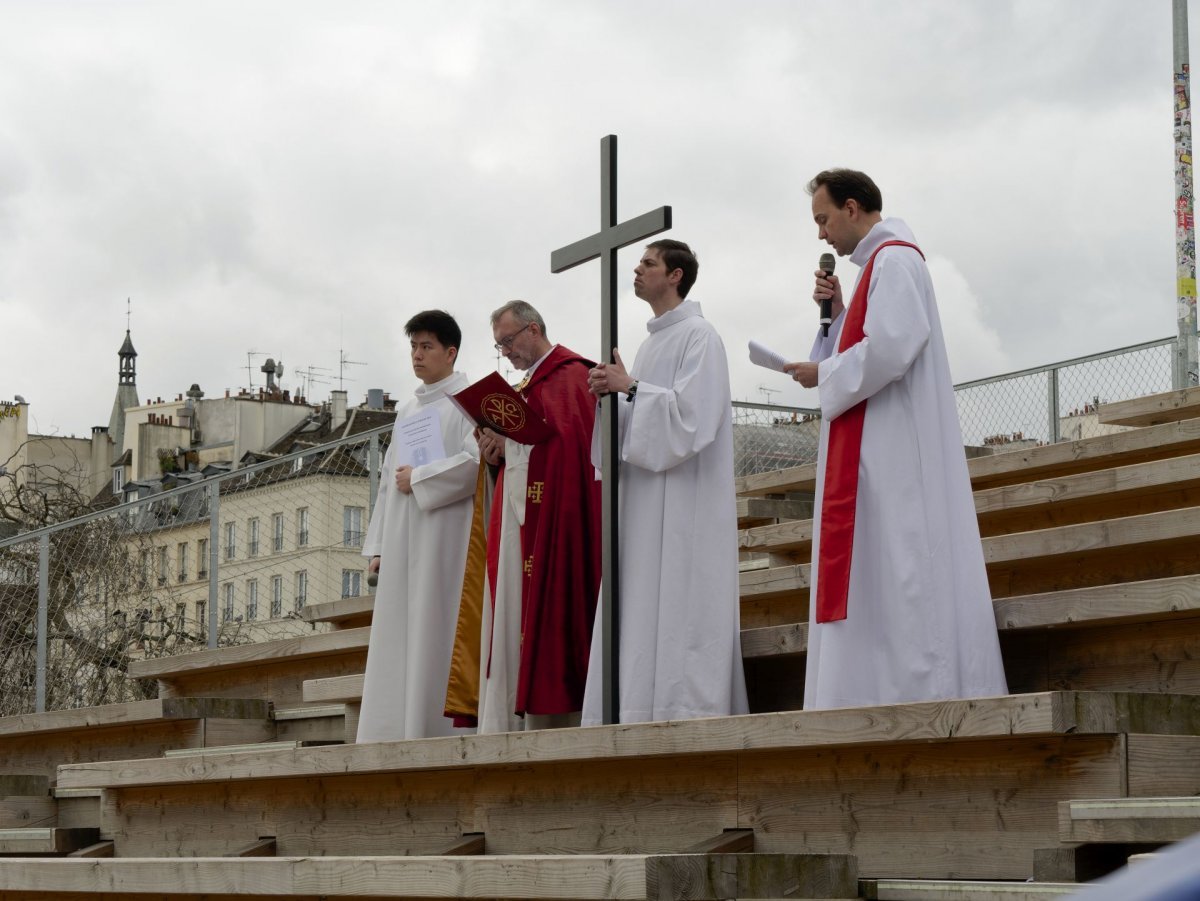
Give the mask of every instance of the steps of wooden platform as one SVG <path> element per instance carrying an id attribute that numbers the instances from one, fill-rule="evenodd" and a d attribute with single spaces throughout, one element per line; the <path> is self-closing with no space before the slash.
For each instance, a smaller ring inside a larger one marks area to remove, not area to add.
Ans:
<path id="1" fill-rule="evenodd" d="M 57 825 L 57 805 L 53 797 L 47 793 L 42 795 L 21 796 L 17 795 L 0 797 L 0 830 L 33 827 L 49 827 Z"/>
<path id="2" fill-rule="evenodd" d="M 750 898 L 853 899 L 858 897 L 854 858 L 844 855 L 734 854 L 726 855 L 557 855 L 444 857 L 326 857 L 55 860 L 0 860 L 0 883 L 4 890 L 48 897 L 67 892 L 89 893 L 91 897 L 155 892 L 179 899 L 206 894 L 337 898 L 354 897 L 549 899 L 654 899 L 683 897 L 700 899 Z"/>
<path id="3" fill-rule="evenodd" d="M 1188 388 L 1111 403 L 1101 404 L 1097 412 L 1097 419 L 1101 424 L 1139 427 L 1155 425 L 1200 417 L 1200 388 Z"/>
<path id="4" fill-rule="evenodd" d="M 364 678 L 363 672 L 343 676 L 311 680 L 306 680 L 303 685 L 303 696 L 305 701 L 311 703 L 348 702 L 355 703 L 361 701 Z"/>
<path id="5" fill-rule="evenodd" d="M 170 748 L 269 740 L 275 738 L 275 724 L 271 721 L 269 704 L 263 699 L 191 697 L 175 697 L 0 718 L 0 766 L 13 772 L 38 773 L 51 780 L 58 764 L 93 759 L 125 759 L 142 756 L 158 756 Z"/>
<path id="6" fill-rule="evenodd" d="M 1084 886 L 1068 883 L 1039 883 L 1007 881 L 929 880 L 880 879 L 863 881 L 863 897 L 872 901 L 1040 901 L 1048 898 L 1065 897 L 1079 892 Z"/>
<path id="7" fill-rule="evenodd" d="M 1174 842 L 1200 832 L 1200 797 L 1137 797 L 1062 801 L 1059 806 L 1060 841 L 1070 843 L 1099 843 L 1150 844 Z"/>

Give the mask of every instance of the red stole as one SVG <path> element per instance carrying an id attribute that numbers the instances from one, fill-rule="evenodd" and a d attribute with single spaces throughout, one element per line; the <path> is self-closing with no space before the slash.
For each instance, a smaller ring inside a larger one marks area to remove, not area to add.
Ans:
<path id="1" fill-rule="evenodd" d="M 830 421 L 822 501 L 816 608 L 816 622 L 825 623 L 846 619 L 848 592 L 853 550 L 862 436 L 867 403 L 865 399 Z M 875 259 L 883 248 L 896 245 L 910 247 L 921 253 L 916 245 L 901 241 L 887 241 L 874 251 L 860 279 L 841 330 L 838 348 L 840 354 L 864 339 L 869 288 Z"/>

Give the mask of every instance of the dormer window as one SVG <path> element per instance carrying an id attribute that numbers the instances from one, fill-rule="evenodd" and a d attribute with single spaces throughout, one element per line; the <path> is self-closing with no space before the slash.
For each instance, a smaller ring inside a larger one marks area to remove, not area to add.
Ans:
<path id="1" fill-rule="evenodd" d="M 112 480 L 112 491 L 114 495 L 120 494 L 124 485 L 124 470 L 122 466 L 118 466 L 113 469 Z"/>

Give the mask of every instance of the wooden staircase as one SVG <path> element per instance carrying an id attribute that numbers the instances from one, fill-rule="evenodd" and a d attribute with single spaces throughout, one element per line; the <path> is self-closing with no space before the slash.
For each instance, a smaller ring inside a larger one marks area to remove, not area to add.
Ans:
<path id="1" fill-rule="evenodd" d="M 800 711 L 806 647 L 813 466 L 747 477 L 739 482 L 740 548 L 767 564 L 741 573 L 742 642 L 754 712 L 750 716 L 353 745 L 373 597 L 313 605 L 305 615 L 328 633 L 139 663 L 137 675 L 158 680 L 161 703 L 214 699 L 271 705 L 251 739 L 193 741 L 204 753 L 166 756 L 131 730 L 104 740 L 112 719 L 38 759 L 33 751 L 57 713 L 0 725 L 0 748 L 19 747 L 11 777 L 40 777 L 44 783 L 0 783 L 0 828 L 97 829 L 91 860 L 56 857 L 0 858 L 0 900 L 57 897 L 374 897 L 1022 899 L 1061 897 L 1136 854 L 1200 830 L 1200 417 L 1200 391 L 1102 408 L 1101 417 L 1142 426 L 1102 437 L 969 460 L 1011 696 L 822 711 Z M 206 715 L 207 739 L 227 728 Z"/>

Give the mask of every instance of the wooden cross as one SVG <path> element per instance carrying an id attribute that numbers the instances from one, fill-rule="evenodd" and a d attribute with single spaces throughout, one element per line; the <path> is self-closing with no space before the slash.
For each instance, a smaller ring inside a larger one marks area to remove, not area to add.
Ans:
<path id="1" fill-rule="evenodd" d="M 599 232 L 551 253 L 551 272 L 558 273 L 596 258 L 601 258 L 601 359 L 612 363 L 618 333 L 617 282 L 617 250 L 671 228 L 671 207 L 664 206 L 622 223 L 617 222 L 617 137 L 609 134 L 601 139 L 601 227 Z M 619 722 L 619 624 L 618 419 L 615 406 L 620 397 L 610 394 L 601 402 L 603 544 L 601 610 L 604 663 L 603 720 L 609 724 Z"/>

